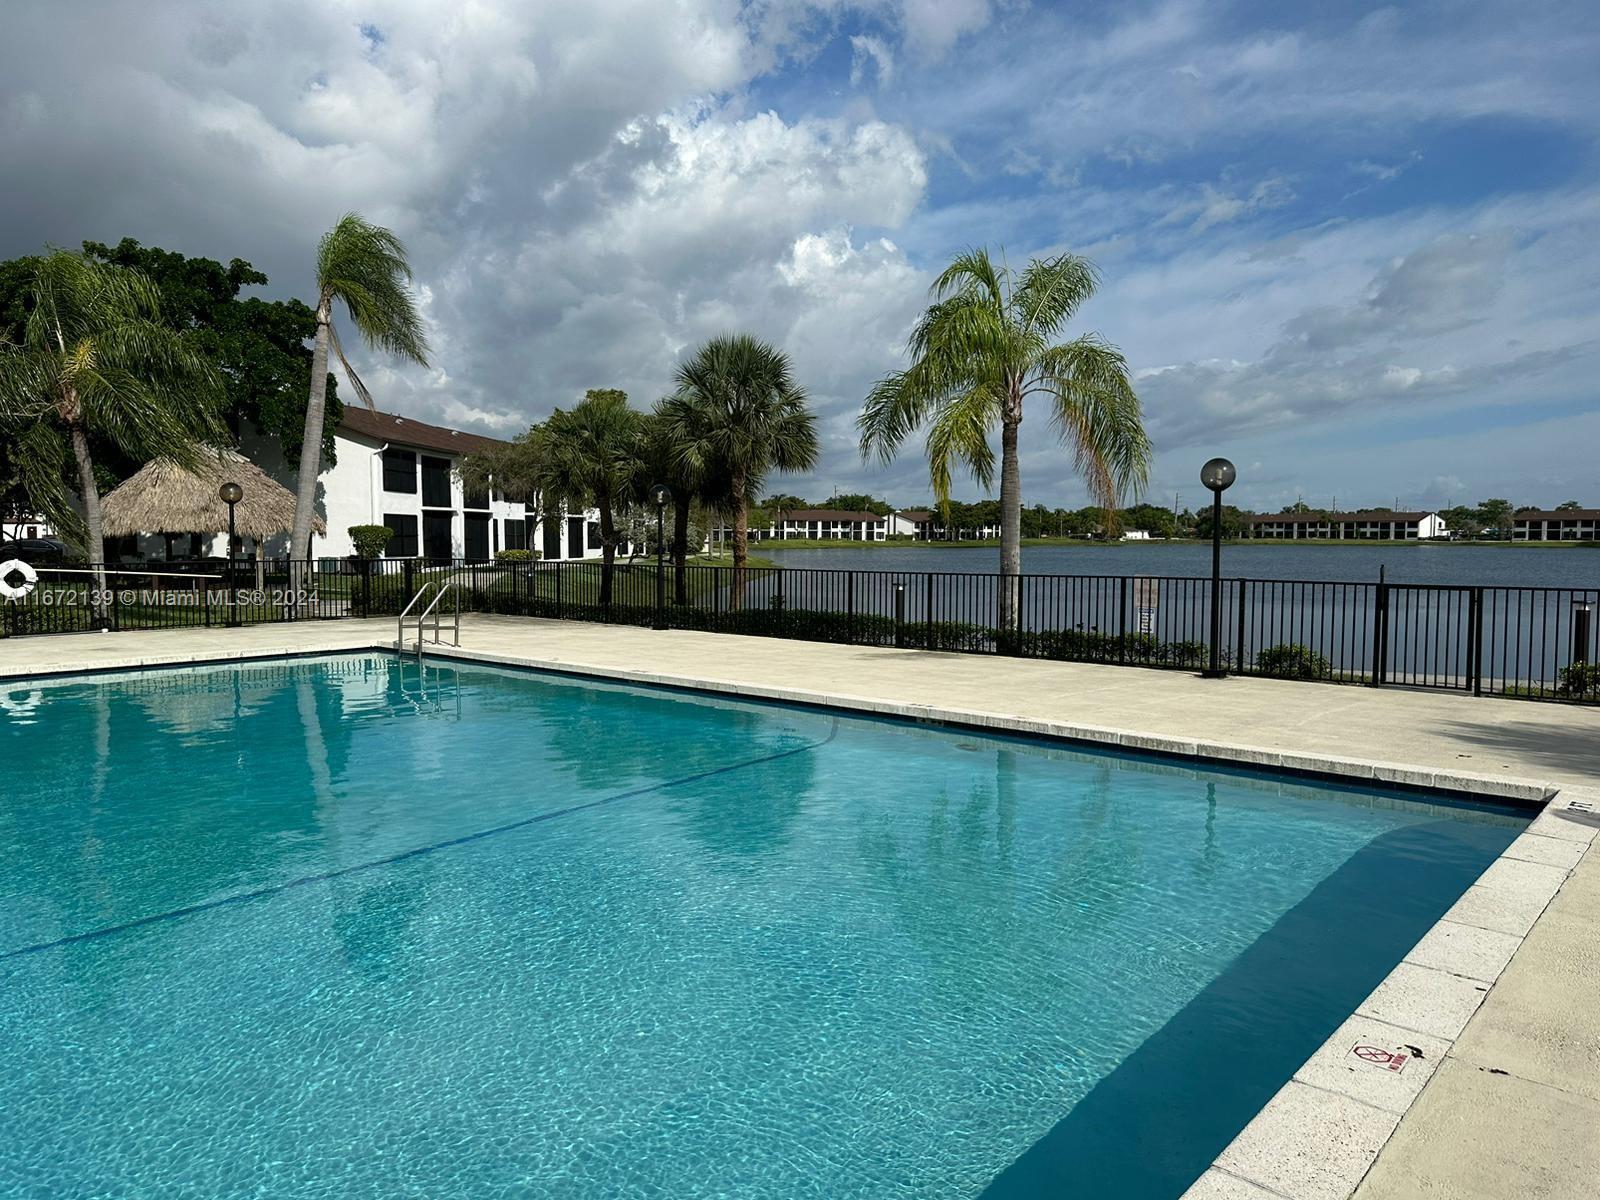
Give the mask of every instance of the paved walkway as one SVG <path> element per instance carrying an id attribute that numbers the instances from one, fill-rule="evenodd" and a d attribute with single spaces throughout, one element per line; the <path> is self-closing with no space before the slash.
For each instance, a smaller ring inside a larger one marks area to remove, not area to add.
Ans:
<path id="1" fill-rule="evenodd" d="M 482 616 L 463 617 L 463 654 L 472 657 L 782 698 L 820 700 L 909 716 L 938 711 L 977 723 L 1061 733 L 1125 745 L 1536 798 L 1560 789 L 1559 803 L 1590 802 L 1599 811 L 1600 711 L 1556 705 L 1430 693 L 1245 679 L 1210 681 L 1181 673 Z M 1600 817 L 1546 812 L 1514 862 L 1498 862 L 1453 913 L 1383 986 L 1421 969 L 1462 993 L 1460 1020 L 1443 1039 L 1405 1015 L 1405 996 L 1385 1024 L 1443 1051 L 1409 1076 L 1403 1105 L 1354 1100 L 1318 1085 L 1314 1058 L 1191 1194 L 1196 1197 L 1343 1199 L 1359 1181 L 1357 1200 L 1534 1198 L 1590 1200 L 1600 1182 L 1600 852 L 1586 854 Z M 40 673 L 393 645 L 394 622 L 375 621 L 0 640 L 0 679 Z M 1295 1097 L 1319 1092 L 1340 1102 L 1331 1136 L 1324 1115 L 1294 1112 Z M 1365 1139 L 1371 1143 L 1339 1171 L 1341 1152 Z"/>

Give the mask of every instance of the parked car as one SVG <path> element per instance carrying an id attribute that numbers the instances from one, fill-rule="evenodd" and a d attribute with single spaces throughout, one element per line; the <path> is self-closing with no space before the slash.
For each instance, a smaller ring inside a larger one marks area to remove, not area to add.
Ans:
<path id="1" fill-rule="evenodd" d="M 64 542 L 55 538 L 32 538 L 0 543 L 0 561 L 19 560 L 34 565 L 60 565 L 67 559 L 68 548 Z"/>

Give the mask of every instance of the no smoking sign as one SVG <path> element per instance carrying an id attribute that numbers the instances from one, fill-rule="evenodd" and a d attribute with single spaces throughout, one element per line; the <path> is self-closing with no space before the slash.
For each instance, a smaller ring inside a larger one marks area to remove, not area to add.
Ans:
<path id="1" fill-rule="evenodd" d="M 1365 1044 L 1356 1044 L 1350 1052 L 1352 1057 L 1370 1066 L 1396 1073 L 1402 1072 L 1406 1064 L 1410 1061 L 1411 1056 L 1406 1050 L 1389 1050 L 1381 1047 Z"/>

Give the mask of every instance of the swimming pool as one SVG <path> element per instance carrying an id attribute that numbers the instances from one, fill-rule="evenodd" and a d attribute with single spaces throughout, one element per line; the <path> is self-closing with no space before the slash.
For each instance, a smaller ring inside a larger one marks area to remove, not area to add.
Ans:
<path id="1" fill-rule="evenodd" d="M 1527 823 L 1513 812 L 815 711 L 481 667 L 441 667 L 362 655 L 55 681 L 0 691 L 0 743 L 8 786 L 0 803 L 0 1196 L 633 1196 L 1174 1198 Z"/>

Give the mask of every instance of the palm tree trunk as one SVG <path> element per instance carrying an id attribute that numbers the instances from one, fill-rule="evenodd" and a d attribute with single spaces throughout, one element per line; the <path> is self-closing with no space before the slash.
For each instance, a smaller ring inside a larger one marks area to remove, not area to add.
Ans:
<path id="1" fill-rule="evenodd" d="M 749 501 L 746 492 L 746 477 L 743 471 L 734 471 L 732 482 L 734 495 L 734 522 L 732 544 L 733 572 L 733 583 L 730 606 L 734 611 L 742 610 L 745 593 L 748 541 Z"/>
<path id="2" fill-rule="evenodd" d="M 1003 635 L 1015 632 L 1018 626 L 1020 587 L 1020 522 L 1021 516 L 1020 471 L 1018 459 L 1018 435 L 1021 418 L 1020 401 L 1014 398 L 1008 401 L 1002 424 L 1002 454 L 1000 499 L 1001 535 L 999 592 L 998 598 L 999 627 Z"/>
<path id="3" fill-rule="evenodd" d="M 300 455 L 295 510 L 291 534 L 291 558 L 297 563 L 309 560 L 323 432 L 326 403 L 327 366 L 330 334 L 331 302 L 325 296 L 318 305 L 311 378 Z M 290 582 L 291 588 L 299 586 L 292 572 Z"/>
<path id="4" fill-rule="evenodd" d="M 93 611 L 97 621 L 105 618 L 109 607 L 106 602 L 107 578 L 104 567 L 105 558 L 102 515 L 99 493 L 95 482 L 92 459 L 86 429 L 75 420 L 70 426 L 70 437 L 79 476 L 79 488 L 84 510 L 86 533 L 86 552 L 93 571 Z"/>
<path id="5" fill-rule="evenodd" d="M 687 543 L 690 512 L 690 502 L 687 496 L 680 496 L 675 499 L 673 534 L 671 550 L 674 566 L 674 592 L 676 604 L 683 605 L 687 603 L 686 575 Z"/>
<path id="6" fill-rule="evenodd" d="M 598 506 L 599 510 L 602 545 L 602 568 L 599 603 L 603 607 L 609 607 L 612 602 L 615 553 L 615 532 L 609 498 L 603 496 Z"/>

